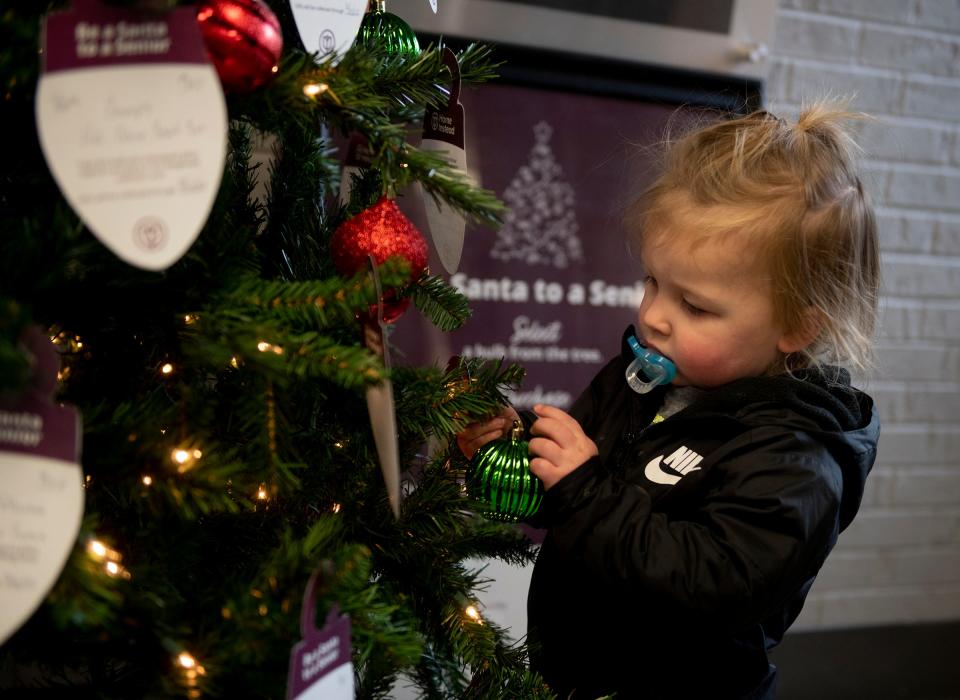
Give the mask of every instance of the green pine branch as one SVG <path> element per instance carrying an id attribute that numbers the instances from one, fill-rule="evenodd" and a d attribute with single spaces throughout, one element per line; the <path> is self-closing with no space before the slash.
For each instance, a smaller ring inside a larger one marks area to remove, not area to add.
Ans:
<path id="1" fill-rule="evenodd" d="M 471 314 L 469 300 L 461 293 L 440 277 L 434 276 L 425 276 L 412 287 L 411 297 L 418 310 L 434 325 L 442 331 L 451 331 L 462 327 Z"/>

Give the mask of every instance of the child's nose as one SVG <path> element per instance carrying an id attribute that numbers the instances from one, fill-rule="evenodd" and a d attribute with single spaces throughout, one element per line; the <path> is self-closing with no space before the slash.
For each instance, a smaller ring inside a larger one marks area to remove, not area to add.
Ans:
<path id="1" fill-rule="evenodd" d="M 646 331 L 648 329 L 659 335 L 664 336 L 669 335 L 670 331 L 670 325 L 663 301 L 657 298 L 659 296 L 655 294 L 653 295 L 646 295 L 639 311 L 639 320 Z"/>

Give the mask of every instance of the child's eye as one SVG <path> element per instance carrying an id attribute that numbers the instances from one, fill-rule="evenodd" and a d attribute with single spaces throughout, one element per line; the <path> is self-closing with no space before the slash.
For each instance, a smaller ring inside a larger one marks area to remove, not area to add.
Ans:
<path id="1" fill-rule="evenodd" d="M 682 304 L 685 310 L 692 315 L 697 316 L 703 315 L 709 313 L 703 309 L 692 304 L 685 299 L 682 299 Z"/>

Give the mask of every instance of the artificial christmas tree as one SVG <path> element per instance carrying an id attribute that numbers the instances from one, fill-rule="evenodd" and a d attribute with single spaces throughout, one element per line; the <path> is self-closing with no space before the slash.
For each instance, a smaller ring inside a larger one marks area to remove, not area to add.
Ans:
<path id="1" fill-rule="evenodd" d="M 285 48 L 275 74 L 228 93 L 229 143 L 226 167 L 209 218 L 192 246 L 166 269 L 139 269 L 123 261 L 96 239 L 66 201 L 48 171 L 35 130 L 34 100 L 41 14 L 64 6 L 9 1 L 0 16 L 2 116 L 8 143 L 0 167 L 0 387 L 8 409 L 28 390 L 37 353 L 23 343 L 29 329 L 40 328 L 60 354 L 56 400 L 76 408 L 81 415 L 84 518 L 66 565 L 42 603 L 0 646 L 0 696 L 284 698 L 291 667 L 306 681 L 327 656 L 290 657 L 301 636 L 301 601 L 309 579 L 318 626 L 336 609 L 349 618 L 348 654 L 336 658 L 352 662 L 356 698 L 387 697 L 404 678 L 424 697 L 547 697 L 541 680 L 525 671 L 526 648 L 505 643 L 505 633 L 476 611 L 480 574 L 462 563 L 469 557 L 498 557 L 521 565 L 532 557 L 522 533 L 474 514 L 475 504 L 464 496 L 448 438 L 472 416 L 497 411 L 505 388 L 520 381 L 520 368 L 469 362 L 450 368 L 388 368 L 364 342 L 360 319 L 383 299 L 369 270 L 340 278 L 331 260 L 330 241 L 336 228 L 389 193 L 402 196 L 413 181 L 473 220 L 496 225 L 502 208 L 491 194 L 475 188 L 440 158 L 406 144 L 409 126 L 422 120 L 424 105 L 445 105 L 450 75 L 436 46 L 411 57 L 357 47 L 342 55 L 312 55 L 297 49 L 289 6 L 269 2 L 283 30 Z M 440 278 L 425 274 L 412 282 L 409 261 L 391 259 L 377 265 L 378 285 L 414 305 L 443 329 L 456 328 L 469 316 L 465 299 Z M 397 441 L 405 474 L 399 519 L 390 508 L 374 445 L 363 392 L 390 376 L 396 394 Z M 28 515 L 20 506 L 49 507 L 42 494 L 9 493 L 4 472 L 0 496 L 0 546 L 0 598 L 16 582 L 17 556 L 28 557 L 45 547 L 20 526 Z M 348 206 L 336 204 L 340 165 L 325 132 L 365 136 L 373 165 L 354 182 Z M 488 49 L 470 46 L 457 56 L 463 82 L 488 80 L 493 73 Z M 250 163 L 251 137 L 271 134 L 279 145 L 269 173 L 257 173 Z M 149 28 L 174 2 L 143 2 Z M 250 197 L 257 176 L 269 179 L 264 203 Z"/>

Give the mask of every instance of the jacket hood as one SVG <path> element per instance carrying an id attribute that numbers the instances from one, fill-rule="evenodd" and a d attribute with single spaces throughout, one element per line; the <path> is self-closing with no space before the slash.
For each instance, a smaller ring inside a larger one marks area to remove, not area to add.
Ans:
<path id="1" fill-rule="evenodd" d="M 704 396 L 696 402 L 698 411 L 710 411 L 733 417 L 749 427 L 760 426 L 773 422 L 807 433 L 828 448 L 841 469 L 843 480 L 843 492 L 840 511 L 840 529 L 844 529 L 851 522 L 861 503 L 865 481 L 875 461 L 880 425 L 871 397 L 850 385 L 850 374 L 843 368 L 828 366 L 819 369 L 809 369 L 776 376 L 745 378 L 705 392 Z M 633 357 L 625 342 L 624 337 L 625 359 Z"/>

